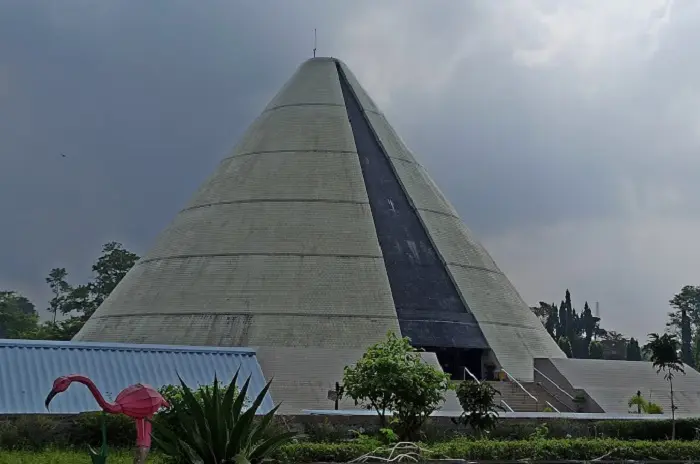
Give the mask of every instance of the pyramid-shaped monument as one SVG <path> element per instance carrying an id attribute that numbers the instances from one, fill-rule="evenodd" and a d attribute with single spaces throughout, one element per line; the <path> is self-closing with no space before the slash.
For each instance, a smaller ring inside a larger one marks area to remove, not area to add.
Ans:
<path id="1" fill-rule="evenodd" d="M 466 370 L 483 377 L 483 370 L 499 366 L 520 380 L 533 380 L 533 359 L 566 357 L 472 233 L 343 62 L 330 58 L 315 58 L 304 62 L 243 136 L 239 143 L 167 228 L 79 332 L 74 340 L 187 345 L 245 346 L 256 348 L 265 375 L 274 378 L 273 399 L 285 402 L 285 410 L 329 408 L 327 393 L 342 377 L 343 367 L 357 360 L 367 346 L 384 338 L 388 331 L 398 331 L 433 355 L 456 378 L 464 378 Z"/>

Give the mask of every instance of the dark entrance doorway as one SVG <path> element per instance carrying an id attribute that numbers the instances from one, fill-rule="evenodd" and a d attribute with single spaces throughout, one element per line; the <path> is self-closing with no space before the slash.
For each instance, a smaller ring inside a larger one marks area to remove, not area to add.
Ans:
<path id="1" fill-rule="evenodd" d="M 483 380 L 482 369 L 482 356 L 485 350 L 479 349 L 449 348 L 425 347 L 421 347 L 426 351 L 436 353 L 439 362 L 445 372 L 451 375 L 451 380 L 459 380 L 470 379 L 469 374 L 465 372 L 465 367 L 479 380 Z"/>

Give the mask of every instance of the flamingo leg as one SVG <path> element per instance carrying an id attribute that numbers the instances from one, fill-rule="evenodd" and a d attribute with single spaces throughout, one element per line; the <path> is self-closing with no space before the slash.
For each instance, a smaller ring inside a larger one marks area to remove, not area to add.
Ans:
<path id="1" fill-rule="evenodd" d="M 151 444 L 151 434 L 152 424 L 147 420 L 142 418 L 136 420 L 137 435 L 136 448 L 134 459 L 134 464 L 145 464 Z"/>

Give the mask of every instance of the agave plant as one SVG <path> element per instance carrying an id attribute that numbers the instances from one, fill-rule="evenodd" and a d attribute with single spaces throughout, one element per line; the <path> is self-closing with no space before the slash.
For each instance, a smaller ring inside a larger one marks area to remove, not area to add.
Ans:
<path id="1" fill-rule="evenodd" d="M 279 405 L 255 421 L 255 416 L 269 389 L 269 381 L 248 408 L 245 407 L 246 394 L 250 383 L 250 376 L 236 395 L 238 371 L 226 389 L 220 388 L 219 381 L 215 378 L 212 388 L 205 389 L 199 400 L 180 377 L 184 401 L 173 407 L 177 420 L 173 428 L 157 421 L 153 423 L 153 441 L 165 455 L 187 464 L 256 464 L 266 459 L 277 449 L 297 436 L 295 432 L 275 433 L 271 431 L 272 419 Z"/>

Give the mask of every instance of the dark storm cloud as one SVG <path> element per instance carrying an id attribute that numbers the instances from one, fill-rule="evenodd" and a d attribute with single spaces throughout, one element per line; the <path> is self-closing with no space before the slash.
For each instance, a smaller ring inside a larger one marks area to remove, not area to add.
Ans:
<path id="1" fill-rule="evenodd" d="M 179 1 L 129 2 L 53 2 L 18 1 L 0 3 L 0 69 L 7 91 L 0 94 L 0 133 L 3 167 L 0 173 L 0 209 L 8 225 L 0 233 L 0 281 L 14 284 L 35 296 L 51 266 L 66 266 L 84 278 L 102 243 L 116 239 L 141 252 L 233 145 L 235 140 L 303 59 L 311 53 L 314 11 L 295 24 L 286 20 L 299 14 L 286 2 L 271 4 L 280 17 L 255 2 L 237 3 L 223 1 L 199 3 Z"/>
<path id="2" fill-rule="evenodd" d="M 700 258 L 684 242 L 699 230 L 700 134 L 698 116 L 700 68 L 695 49 L 700 11 L 694 2 L 628 1 L 409 2 L 241 1 L 14 1 L 0 2 L 0 213 L 5 220 L 0 231 L 0 286 L 24 291 L 42 308 L 47 295 L 43 279 L 52 266 L 65 266 L 83 281 L 102 243 L 115 239 L 142 254 L 303 59 L 310 57 L 315 26 L 318 30 L 319 54 L 344 58 L 472 228 L 487 245 L 528 301 L 557 299 L 570 286 L 576 298 L 598 299 L 618 312 L 608 323 L 638 335 L 661 325 L 669 296 L 693 276 L 687 261 Z M 643 316 L 623 328 L 633 310 Z"/>

